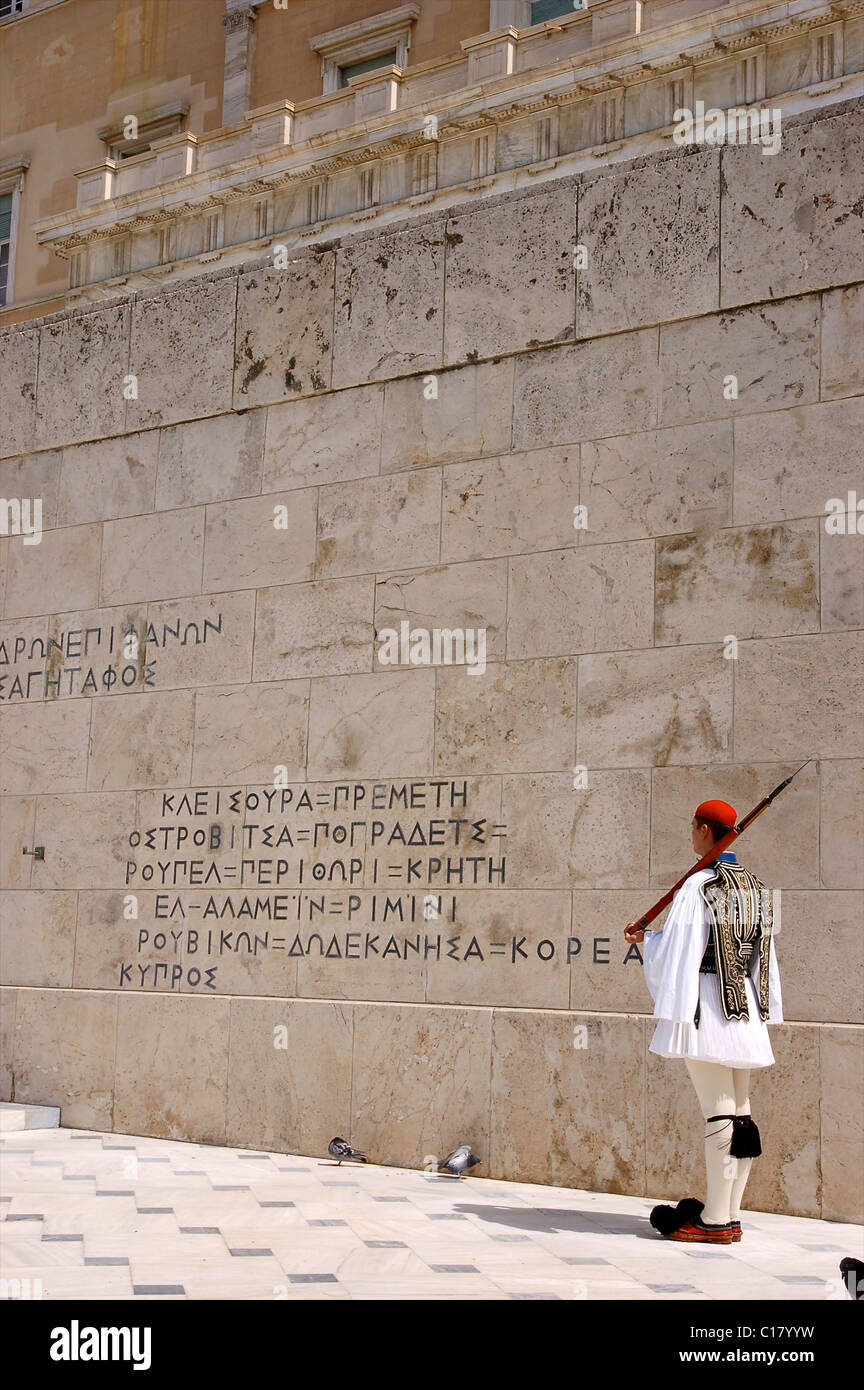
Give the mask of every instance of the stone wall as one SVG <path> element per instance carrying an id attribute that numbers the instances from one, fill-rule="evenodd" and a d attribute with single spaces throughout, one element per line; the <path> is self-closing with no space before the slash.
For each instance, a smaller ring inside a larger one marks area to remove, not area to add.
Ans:
<path id="1" fill-rule="evenodd" d="M 482 1174 L 677 1199 L 700 1184 L 702 1123 L 684 1067 L 647 1052 L 653 1028 L 638 952 L 624 946 L 622 928 L 691 862 L 688 822 L 698 799 L 721 795 L 743 812 L 807 758 L 814 759 L 748 836 L 745 862 L 782 893 L 781 963 L 787 1023 L 771 1031 L 777 1066 L 754 1075 L 753 1106 L 766 1147 L 747 1188 L 750 1207 L 860 1221 L 862 777 L 862 536 L 827 533 L 826 503 L 861 488 L 861 473 L 860 108 L 852 104 L 788 122 L 776 157 L 753 147 L 679 151 L 315 247 L 281 271 L 257 265 L 8 330 L 0 339 L 4 396 L 2 497 L 43 500 L 43 536 L 0 539 L 4 1098 L 61 1105 L 64 1124 L 315 1154 L 340 1132 L 382 1163 L 418 1166 L 467 1139 L 484 1159 Z M 487 665 L 385 665 L 376 635 L 416 628 L 485 630 Z"/>

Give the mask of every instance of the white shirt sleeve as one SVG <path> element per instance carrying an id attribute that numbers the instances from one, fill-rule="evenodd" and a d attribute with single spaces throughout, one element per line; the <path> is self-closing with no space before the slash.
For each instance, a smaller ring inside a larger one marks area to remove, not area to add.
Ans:
<path id="1" fill-rule="evenodd" d="M 776 951 L 775 939 L 773 933 L 770 938 L 769 953 L 769 1016 L 766 1022 L 769 1026 L 784 1022 L 779 968 Z M 760 976 L 760 959 L 757 951 L 753 974 L 753 983 L 758 999 Z"/>
<path id="2" fill-rule="evenodd" d="M 699 989 L 699 967 L 707 942 L 709 929 L 704 902 L 698 888 L 710 874 L 711 870 L 702 870 L 687 879 L 674 898 L 664 927 L 658 932 L 646 931 L 642 946 L 643 963 L 646 983 L 654 1001 L 654 1017 L 680 1023 L 692 1023 L 697 1006 Z"/>

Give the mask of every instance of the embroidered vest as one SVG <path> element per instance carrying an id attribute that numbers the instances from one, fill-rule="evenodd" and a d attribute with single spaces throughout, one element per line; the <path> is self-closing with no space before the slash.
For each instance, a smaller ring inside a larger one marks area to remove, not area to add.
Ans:
<path id="1" fill-rule="evenodd" d="M 708 911 L 710 931 L 700 970 L 717 974 L 721 1002 L 726 1020 L 740 1020 L 749 1018 L 746 989 L 746 976 L 751 975 L 757 952 L 760 965 L 759 990 L 759 1007 L 762 1020 L 767 1021 L 769 1014 L 769 956 L 773 914 L 772 893 L 749 871 L 737 863 L 719 862 L 714 865 L 714 875 L 699 886 Z M 700 1010 L 698 1005 L 694 1021 L 698 1027 Z"/>

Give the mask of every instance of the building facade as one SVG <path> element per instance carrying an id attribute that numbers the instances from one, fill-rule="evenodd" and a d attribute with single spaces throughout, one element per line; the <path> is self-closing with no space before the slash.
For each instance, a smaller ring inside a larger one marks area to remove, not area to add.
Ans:
<path id="1" fill-rule="evenodd" d="M 751 1206 L 842 1220 L 861 1220 L 862 729 L 857 691 L 864 623 L 858 448 L 862 416 L 860 172 L 864 5 L 608 0 L 574 11 L 513 0 L 350 4 L 49 0 L 0 21 L 4 61 L 21 114 L 3 123 L 11 272 L 0 342 L 6 532 L 0 539 L 0 862 L 6 942 L 3 987 L 5 1097 L 61 1105 L 63 1124 L 314 1154 L 339 1132 L 381 1162 L 417 1167 L 469 1140 L 493 1176 L 673 1198 L 690 1189 L 698 1107 L 683 1069 L 648 1052 L 653 1025 L 638 952 L 621 933 L 690 862 L 688 823 L 698 800 L 721 795 L 743 812 L 809 758 L 793 785 L 749 834 L 741 858 L 779 893 L 785 1024 L 771 1030 L 777 1065 L 754 1076 L 753 1108 L 766 1146 L 747 1188 Z"/>

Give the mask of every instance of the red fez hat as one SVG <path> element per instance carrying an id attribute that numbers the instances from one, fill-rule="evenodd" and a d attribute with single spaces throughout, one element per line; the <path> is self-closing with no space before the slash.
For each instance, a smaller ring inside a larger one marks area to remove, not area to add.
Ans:
<path id="1" fill-rule="evenodd" d="M 734 827 L 737 821 L 737 814 L 734 807 L 722 800 L 706 800 L 697 807 L 695 814 L 697 820 L 711 821 L 729 827 Z"/>

